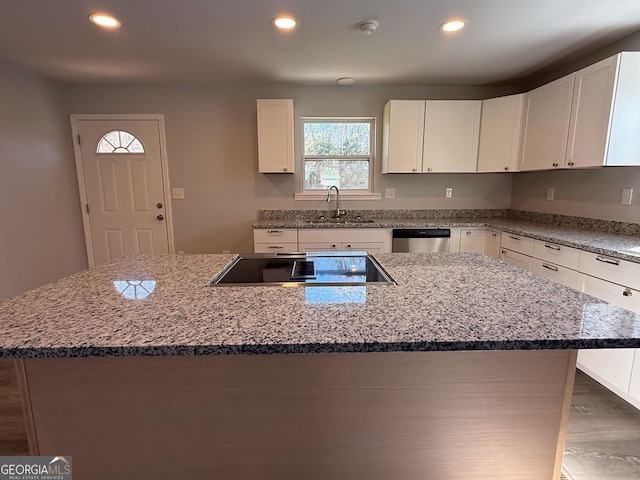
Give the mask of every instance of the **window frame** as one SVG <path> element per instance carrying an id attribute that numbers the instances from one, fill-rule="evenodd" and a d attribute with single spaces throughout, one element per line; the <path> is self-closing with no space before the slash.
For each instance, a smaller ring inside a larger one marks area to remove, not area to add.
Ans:
<path id="1" fill-rule="evenodd" d="M 377 118 L 373 116 L 352 117 L 338 116 L 329 116 L 315 117 L 300 117 L 300 157 L 302 177 L 299 185 L 300 191 L 294 195 L 296 200 L 314 200 L 326 198 L 326 189 L 305 189 L 305 173 L 306 160 L 320 160 L 324 159 L 339 160 L 366 160 L 369 162 L 368 182 L 368 189 L 340 189 L 340 196 L 344 198 L 349 197 L 360 199 L 369 199 L 376 200 L 381 199 L 381 195 L 374 192 L 374 184 L 376 160 L 376 123 Z M 370 148 L 369 155 L 305 155 L 305 145 L 304 128 L 307 123 L 370 123 Z"/>

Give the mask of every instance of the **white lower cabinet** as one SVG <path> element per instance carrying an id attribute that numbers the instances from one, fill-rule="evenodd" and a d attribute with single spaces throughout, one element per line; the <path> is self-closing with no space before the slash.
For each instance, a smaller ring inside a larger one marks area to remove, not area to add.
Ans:
<path id="1" fill-rule="evenodd" d="M 640 408 L 640 349 L 600 349 L 596 350 L 580 350 L 578 356 L 578 367 L 607 387 L 636 406 Z M 640 292 L 602 279 L 583 274 L 581 280 L 583 292 L 610 303 L 640 314 Z"/>
<path id="2" fill-rule="evenodd" d="M 380 228 L 358 228 L 354 229 L 348 228 L 325 228 L 321 229 L 298 229 L 298 242 L 299 251 L 305 252 L 314 251 L 365 251 L 369 253 L 391 253 L 392 230 Z"/>
<path id="3" fill-rule="evenodd" d="M 496 259 L 500 259 L 501 248 L 501 232 L 497 231 L 490 230 L 486 230 L 485 235 L 485 249 L 484 253 L 488 256 Z"/>
<path id="4" fill-rule="evenodd" d="M 485 228 L 463 228 L 460 232 L 460 246 L 459 251 L 462 253 L 466 252 L 469 253 L 485 253 Z"/>
<path id="5" fill-rule="evenodd" d="M 294 228 L 284 228 L 280 229 L 254 229 L 254 253 L 287 253 L 296 252 L 298 248 L 298 230 Z"/>
<path id="6" fill-rule="evenodd" d="M 527 271 L 531 271 L 532 262 L 532 258 L 530 256 L 517 252 L 503 248 L 501 251 L 500 260 L 508 264 L 519 267 Z"/>
<path id="7" fill-rule="evenodd" d="M 579 273 L 575 270 L 537 258 L 533 258 L 532 263 L 531 272 L 544 277 L 561 284 L 576 289 L 580 290 L 579 279 Z"/>

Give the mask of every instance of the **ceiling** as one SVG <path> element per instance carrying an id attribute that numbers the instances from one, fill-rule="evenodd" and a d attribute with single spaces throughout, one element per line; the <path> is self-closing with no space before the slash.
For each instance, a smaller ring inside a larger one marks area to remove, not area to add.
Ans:
<path id="1" fill-rule="evenodd" d="M 337 77 L 355 77 L 359 84 L 426 85 L 476 85 L 502 83 L 530 75 L 553 62 L 584 49 L 602 46 L 640 29 L 640 0 L 425 0 L 2 0 L 0 19 L 0 57 L 52 78 L 75 82 L 236 83 L 279 82 L 306 84 L 335 84 Z M 122 27 L 114 31 L 102 30 L 86 20 L 90 12 L 107 12 L 121 19 Z M 279 32 L 270 24 L 273 17 L 284 12 L 299 19 L 299 26 L 292 32 Z M 458 34 L 443 34 L 438 25 L 452 17 L 464 17 L 470 24 Z M 380 21 L 379 29 L 371 36 L 362 35 L 357 25 L 369 17 Z"/>

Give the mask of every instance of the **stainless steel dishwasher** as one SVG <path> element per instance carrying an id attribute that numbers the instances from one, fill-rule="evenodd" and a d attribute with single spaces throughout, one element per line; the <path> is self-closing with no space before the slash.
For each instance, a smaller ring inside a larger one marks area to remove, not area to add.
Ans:
<path id="1" fill-rule="evenodd" d="M 422 253 L 445 252 L 449 252 L 449 246 L 451 233 L 450 229 L 428 228 L 424 229 L 393 229 L 392 252 L 418 252 Z"/>

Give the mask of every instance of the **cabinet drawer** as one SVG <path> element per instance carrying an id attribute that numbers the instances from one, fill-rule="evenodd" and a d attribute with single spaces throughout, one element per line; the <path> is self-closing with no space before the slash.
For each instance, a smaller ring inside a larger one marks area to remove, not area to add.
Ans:
<path id="1" fill-rule="evenodd" d="M 534 248 L 534 240 L 528 237 L 517 235 L 511 233 L 503 232 L 501 238 L 501 247 L 513 251 L 521 253 L 527 255 L 532 256 Z"/>
<path id="2" fill-rule="evenodd" d="M 538 240 L 534 240 L 534 251 L 533 256 L 536 258 L 551 262 L 557 265 L 561 265 L 577 271 L 579 264 L 579 259 L 580 251 L 574 248 L 555 244 Z"/>
<path id="3" fill-rule="evenodd" d="M 576 289 L 580 289 L 580 287 L 578 279 L 579 273 L 575 270 L 536 258 L 532 258 L 532 267 L 531 271 L 536 274 L 544 277 L 563 285 Z"/>
<path id="4" fill-rule="evenodd" d="M 298 236 L 297 229 L 293 229 L 254 229 L 254 243 L 283 243 L 298 242 Z"/>
<path id="5" fill-rule="evenodd" d="M 589 275 L 607 280 L 614 283 L 635 289 L 640 290 L 640 264 L 630 262 L 588 252 L 581 251 L 579 255 L 579 270 Z"/>
<path id="6" fill-rule="evenodd" d="M 588 275 L 581 275 L 581 290 L 585 293 L 610 303 L 640 314 L 640 291 L 635 290 Z"/>
<path id="7" fill-rule="evenodd" d="M 352 242 L 370 242 L 391 243 L 391 229 L 377 228 L 316 228 L 312 229 L 298 229 L 298 240 L 300 243 L 315 242 L 329 242 L 333 243 Z"/>
<path id="8" fill-rule="evenodd" d="M 505 249 L 502 249 L 500 259 L 501 260 L 508 264 L 516 266 L 528 271 L 531 271 L 532 259 L 531 257 L 517 252 Z"/>
<path id="9" fill-rule="evenodd" d="M 298 251 L 298 243 L 254 243 L 254 253 L 293 253 Z"/>

